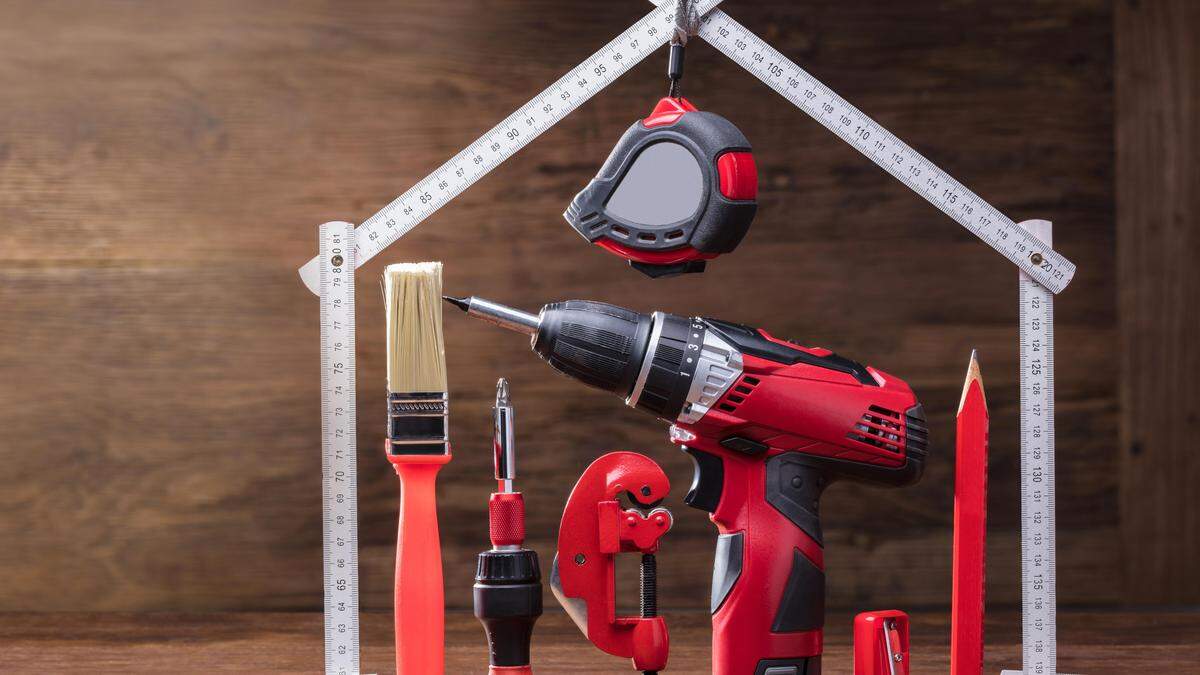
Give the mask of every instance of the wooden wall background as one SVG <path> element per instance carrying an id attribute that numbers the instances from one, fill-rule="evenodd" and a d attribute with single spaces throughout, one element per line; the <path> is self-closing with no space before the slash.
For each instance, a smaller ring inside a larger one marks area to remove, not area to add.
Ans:
<path id="1" fill-rule="evenodd" d="M 644 2 L 433 2 L 176 2 L 9 0 L 0 8 L 0 519 L 0 610 L 137 610 L 320 607 L 317 303 L 294 271 L 315 252 L 315 225 L 340 218 L 358 223 L 649 9 Z M 910 380 L 931 414 L 934 450 L 924 481 L 903 491 L 838 485 L 825 498 L 831 604 L 847 608 L 937 605 L 948 602 L 953 464 L 952 418 L 970 348 L 979 348 L 993 418 L 989 599 L 1017 602 L 1016 272 L 1005 261 L 716 52 L 700 43 L 690 51 L 685 93 L 701 106 L 730 116 L 753 141 L 761 172 L 761 213 L 743 246 L 699 277 L 651 282 L 580 242 L 559 215 L 623 130 L 665 92 L 662 55 L 641 65 L 360 271 L 358 282 L 363 605 L 389 606 L 397 486 L 382 453 L 383 346 L 378 274 L 389 261 L 442 259 L 448 288 L 534 308 L 549 300 L 578 297 L 734 319 L 873 363 Z M 1197 374 L 1194 348 L 1158 352 L 1155 321 L 1179 307 L 1121 302 L 1139 317 L 1134 349 L 1119 345 L 1114 135 L 1114 21 L 1140 22 L 1148 7 L 1100 0 L 845 2 L 729 2 L 728 11 L 1013 217 L 1055 220 L 1057 244 L 1080 268 L 1058 305 L 1060 597 L 1066 603 L 1112 604 L 1200 600 L 1196 581 L 1181 574 L 1196 549 L 1195 452 L 1178 474 L 1190 433 L 1119 434 L 1119 424 L 1159 423 L 1159 389 L 1119 386 L 1119 374 L 1176 356 Z M 660 460 L 674 481 L 676 525 L 660 561 L 665 606 L 706 606 L 713 535 L 706 517 L 678 501 L 690 480 L 690 462 L 667 443 L 663 426 L 551 372 L 515 337 L 447 315 L 456 456 L 441 476 L 440 497 L 448 603 L 469 607 L 474 554 L 486 543 L 484 507 L 490 487 L 490 401 L 497 376 L 511 379 L 519 417 L 521 484 L 528 495 L 532 540 L 548 565 L 562 502 L 587 461 L 608 449 L 639 449 Z M 1194 211 L 1179 210 L 1169 224 L 1196 250 Z M 1175 475 L 1148 511 L 1131 492 Z M 1173 513 L 1194 528 L 1188 540 L 1155 519 Z M 1130 206 L 1121 236 L 1140 237 L 1141 211 Z M 1127 75 L 1130 87 L 1144 88 L 1152 59 Z M 1194 384 L 1182 409 L 1194 428 Z M 1195 302 L 1195 285 L 1175 291 Z"/>

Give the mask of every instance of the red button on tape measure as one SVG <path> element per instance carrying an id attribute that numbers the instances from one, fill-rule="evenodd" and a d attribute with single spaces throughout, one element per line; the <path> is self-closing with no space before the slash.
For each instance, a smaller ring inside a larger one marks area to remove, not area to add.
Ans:
<path id="1" fill-rule="evenodd" d="M 628 260 L 631 266 L 652 277 L 703 271 L 706 261 L 735 249 L 745 235 L 756 212 L 757 172 L 749 141 L 731 122 L 713 113 L 700 111 L 684 98 L 662 98 L 648 117 L 633 124 L 618 142 L 595 178 L 574 198 L 563 216 L 588 241 Z"/>

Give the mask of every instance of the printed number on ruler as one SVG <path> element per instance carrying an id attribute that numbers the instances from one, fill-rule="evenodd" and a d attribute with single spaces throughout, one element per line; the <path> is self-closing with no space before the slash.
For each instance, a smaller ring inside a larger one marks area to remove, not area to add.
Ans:
<path id="1" fill-rule="evenodd" d="M 1054 374 L 1053 295 L 1022 271 L 1019 278 L 1020 316 L 1021 542 L 1023 671 L 1030 675 L 1053 675 L 1056 671 L 1056 591 Z M 1046 221 L 1026 221 L 1027 228 L 1048 245 L 1052 245 L 1050 223 Z"/>
<path id="2" fill-rule="evenodd" d="M 984 241 L 1056 294 L 1065 288 L 1075 273 L 1074 264 L 1032 235 L 816 79 L 721 10 L 714 10 L 702 19 L 699 35 L 849 144 Z"/>
<path id="3" fill-rule="evenodd" d="M 357 539 L 355 342 L 354 262 L 355 256 L 353 224 L 341 222 L 323 224 L 320 229 L 319 276 L 321 350 L 323 539 L 325 673 L 338 675 L 358 675 L 360 666 Z"/>
<path id="4" fill-rule="evenodd" d="M 357 265 L 362 265 L 410 230 L 621 75 L 669 40 L 674 22 L 673 5 L 652 11 L 583 62 L 362 224 L 355 232 Z M 310 290 L 316 291 L 318 261 L 315 257 L 300 269 L 301 278 Z M 697 12 L 704 13 L 715 7 L 721 0 L 700 0 L 696 4 Z"/>

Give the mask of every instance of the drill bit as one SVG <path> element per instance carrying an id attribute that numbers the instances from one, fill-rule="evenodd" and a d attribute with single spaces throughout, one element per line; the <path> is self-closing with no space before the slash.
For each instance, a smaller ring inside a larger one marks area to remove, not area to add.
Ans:
<path id="1" fill-rule="evenodd" d="M 507 329 L 533 336 L 537 333 L 541 323 L 541 317 L 510 307 L 478 297 L 473 296 L 461 298 L 443 295 L 444 300 L 470 315 Z"/>
<path id="2" fill-rule="evenodd" d="M 513 481 L 516 475 L 514 431 L 514 410 L 510 403 L 508 381 L 504 378 L 498 378 L 494 409 L 494 473 L 501 493 L 513 493 Z"/>

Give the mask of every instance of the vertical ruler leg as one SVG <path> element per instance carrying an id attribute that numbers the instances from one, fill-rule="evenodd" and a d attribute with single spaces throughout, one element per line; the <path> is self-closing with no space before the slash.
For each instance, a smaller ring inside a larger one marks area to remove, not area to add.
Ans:
<path id="1" fill-rule="evenodd" d="M 1019 275 L 1020 314 L 1021 546 L 1022 608 L 1022 670 L 1025 675 L 1056 675 L 1056 553 L 1055 530 L 1055 471 L 1053 294 L 1022 271 Z M 1051 222 L 1031 219 L 1020 224 L 1047 245 L 1052 246 Z"/>
<path id="2" fill-rule="evenodd" d="M 353 224 L 335 221 L 320 226 L 319 275 L 321 357 L 324 627 L 325 671 L 327 675 L 358 675 L 360 666 L 357 539 L 356 438 L 354 251 Z"/>

